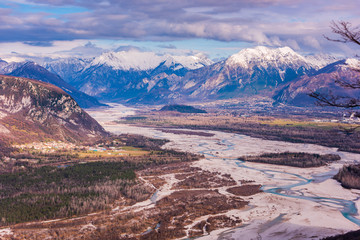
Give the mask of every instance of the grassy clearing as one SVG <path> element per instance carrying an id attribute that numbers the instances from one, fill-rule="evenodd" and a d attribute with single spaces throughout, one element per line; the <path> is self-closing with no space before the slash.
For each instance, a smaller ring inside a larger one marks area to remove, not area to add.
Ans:
<path id="1" fill-rule="evenodd" d="M 97 157 L 104 158 L 118 156 L 141 156 L 150 154 L 150 151 L 148 151 L 136 148 L 128 147 L 122 147 L 122 149 L 111 150 L 97 151 L 89 150 L 87 151 L 73 152 L 74 154 L 78 154 L 79 158 L 92 158 Z"/>
<path id="2" fill-rule="evenodd" d="M 324 122 L 306 121 L 302 121 L 287 119 L 275 119 L 271 120 L 263 120 L 259 122 L 262 124 L 267 124 L 272 126 L 277 125 L 275 126 L 295 127 L 308 127 L 325 128 L 330 129 L 342 127 L 345 128 L 358 126 L 356 125 L 350 125 L 345 123 L 331 122 Z"/>

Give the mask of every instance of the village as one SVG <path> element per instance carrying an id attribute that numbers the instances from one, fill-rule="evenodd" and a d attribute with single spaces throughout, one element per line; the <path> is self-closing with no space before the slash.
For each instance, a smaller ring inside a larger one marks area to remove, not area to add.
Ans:
<path id="1" fill-rule="evenodd" d="M 13 145 L 13 147 L 18 149 L 20 152 L 25 150 L 44 154 L 57 153 L 62 153 L 66 152 L 76 154 L 81 158 L 99 156 L 97 157 L 116 156 L 137 156 L 146 154 L 149 152 L 128 146 L 124 146 L 120 143 L 116 142 L 110 145 L 100 144 L 96 144 L 92 146 L 82 145 L 77 145 L 73 143 L 66 142 L 60 141 L 49 141 L 47 142 L 36 142 L 19 145 Z"/>

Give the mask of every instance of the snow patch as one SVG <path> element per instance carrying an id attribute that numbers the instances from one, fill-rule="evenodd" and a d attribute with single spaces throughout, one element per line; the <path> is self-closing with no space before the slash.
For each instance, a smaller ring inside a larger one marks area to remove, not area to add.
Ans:
<path id="1" fill-rule="evenodd" d="M 187 82 L 183 88 L 185 89 L 185 90 L 190 88 L 196 85 L 196 82 L 194 81 L 190 81 L 188 82 Z"/>

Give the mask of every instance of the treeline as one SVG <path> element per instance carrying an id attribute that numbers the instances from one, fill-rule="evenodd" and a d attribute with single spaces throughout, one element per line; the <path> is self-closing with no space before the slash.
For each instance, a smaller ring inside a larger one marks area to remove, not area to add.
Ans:
<path id="1" fill-rule="evenodd" d="M 4 141 L 0 139 L 0 158 L 2 158 L 6 156 L 9 156 L 14 149 L 9 145 L 11 144 L 9 144 Z"/>
<path id="2" fill-rule="evenodd" d="M 357 165 L 344 165 L 334 177 L 334 179 L 340 182 L 343 187 L 347 188 L 351 188 L 360 189 L 360 164 L 355 164 Z"/>
<path id="3" fill-rule="evenodd" d="M 337 129 L 333 128 L 324 128 L 305 126 L 307 127 L 299 126 L 282 126 L 252 123 L 244 123 L 233 126 L 220 126 L 210 127 L 197 126 L 192 129 L 206 129 L 233 132 L 267 140 L 273 140 L 297 143 L 302 143 L 319 144 L 324 146 L 340 148 L 338 150 L 351 152 L 360 153 L 360 131 L 356 131 L 353 135 L 349 136 Z"/>
<path id="4" fill-rule="evenodd" d="M 158 150 L 162 150 L 161 148 L 165 143 L 169 142 L 169 140 L 163 139 L 159 139 L 149 138 L 144 136 L 131 134 L 120 134 L 122 135 L 118 135 L 106 138 L 95 143 L 98 145 L 102 145 L 106 147 L 115 147 L 120 145 L 131 146 L 137 148 L 141 148 L 145 150 L 151 151 Z"/>
<path id="5" fill-rule="evenodd" d="M 144 185 L 136 179 L 133 164 L 128 162 L 93 162 L 64 167 L 42 167 L 20 172 L 4 174 L 0 175 L 0 225 L 4 225 L 34 220 L 42 220 L 63 217 L 69 217 L 88 213 L 109 208 L 113 202 L 123 196 L 134 201 L 139 201 L 147 199 L 152 193 L 153 189 Z"/>
<path id="6" fill-rule="evenodd" d="M 323 166 L 331 162 L 341 160 L 340 156 L 335 154 L 327 154 L 323 155 L 300 152 L 284 152 L 280 153 L 267 153 L 257 156 L 244 156 L 239 158 L 239 160 L 253 162 L 272 164 L 280 165 L 284 165 L 288 166 L 305 168 L 312 167 L 316 167 Z"/>
<path id="7" fill-rule="evenodd" d="M 335 235 L 337 236 L 332 236 L 320 239 L 323 240 L 359 240 L 360 238 L 360 230 L 355 230 L 357 231 L 351 231 L 347 233 L 343 234 Z"/>
<path id="8" fill-rule="evenodd" d="M 160 111 L 174 111 L 182 113 L 208 113 L 205 110 L 193 107 L 194 106 L 183 105 L 179 105 L 173 104 L 175 105 L 166 105 L 159 110 Z"/>

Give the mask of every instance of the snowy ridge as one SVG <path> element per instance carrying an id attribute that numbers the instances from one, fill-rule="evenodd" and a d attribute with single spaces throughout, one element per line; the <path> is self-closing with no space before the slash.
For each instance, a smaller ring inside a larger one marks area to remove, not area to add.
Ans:
<path id="1" fill-rule="evenodd" d="M 106 65 L 113 68 L 115 70 L 121 70 L 130 71 L 128 70 L 142 71 L 154 69 L 162 63 L 168 67 L 179 65 L 178 68 L 196 69 L 205 66 L 212 64 L 213 62 L 209 59 L 202 55 L 188 56 L 174 56 L 168 55 L 160 56 L 152 52 L 142 52 L 134 50 L 129 51 L 111 52 L 104 53 L 100 56 L 96 58 L 91 62 L 90 66 L 102 65 Z"/>
<path id="2" fill-rule="evenodd" d="M 315 69 L 320 69 L 328 65 L 337 61 L 341 60 L 341 59 L 331 55 L 325 54 L 317 54 L 315 55 L 311 55 L 305 56 L 307 62 L 312 65 Z"/>
<path id="3" fill-rule="evenodd" d="M 358 59 L 352 58 L 348 58 L 347 60 L 346 58 L 345 64 L 354 69 L 359 70 L 360 68 L 360 60 Z"/>
<path id="4" fill-rule="evenodd" d="M 226 60 L 226 65 L 231 65 L 229 66 L 237 65 L 248 69 L 255 65 L 266 68 L 270 66 L 278 65 L 297 66 L 301 65 L 305 67 L 310 67 L 310 65 L 305 58 L 288 47 L 276 48 L 275 49 L 262 46 L 260 46 L 253 48 L 249 48 L 241 50 L 240 52 L 229 57 L 227 61 Z"/>
<path id="5" fill-rule="evenodd" d="M 163 60 L 162 56 L 158 56 L 152 52 L 143 52 L 132 50 L 130 51 L 110 52 L 104 53 L 100 56 L 95 58 L 90 65 L 92 66 L 99 65 L 106 65 L 113 68 L 115 70 L 137 70 L 137 71 L 153 69 L 157 67 Z"/>
<path id="6" fill-rule="evenodd" d="M 208 66 L 214 63 L 213 61 L 209 59 L 205 56 L 201 54 L 198 54 L 194 56 L 173 56 L 167 55 L 166 58 L 165 63 L 164 65 L 168 67 L 175 66 L 176 64 L 180 64 L 181 66 L 178 66 L 178 69 L 182 67 L 186 68 L 191 70 L 200 68 L 206 66 Z M 178 70 L 177 69 L 173 69 L 176 70 Z"/>
<path id="7" fill-rule="evenodd" d="M 74 57 L 70 57 L 68 58 L 63 58 L 50 61 L 46 62 L 47 63 L 42 65 L 46 65 L 49 66 L 58 65 L 75 65 L 84 67 L 85 66 L 90 63 L 93 59 L 91 58 L 82 58 Z"/>

